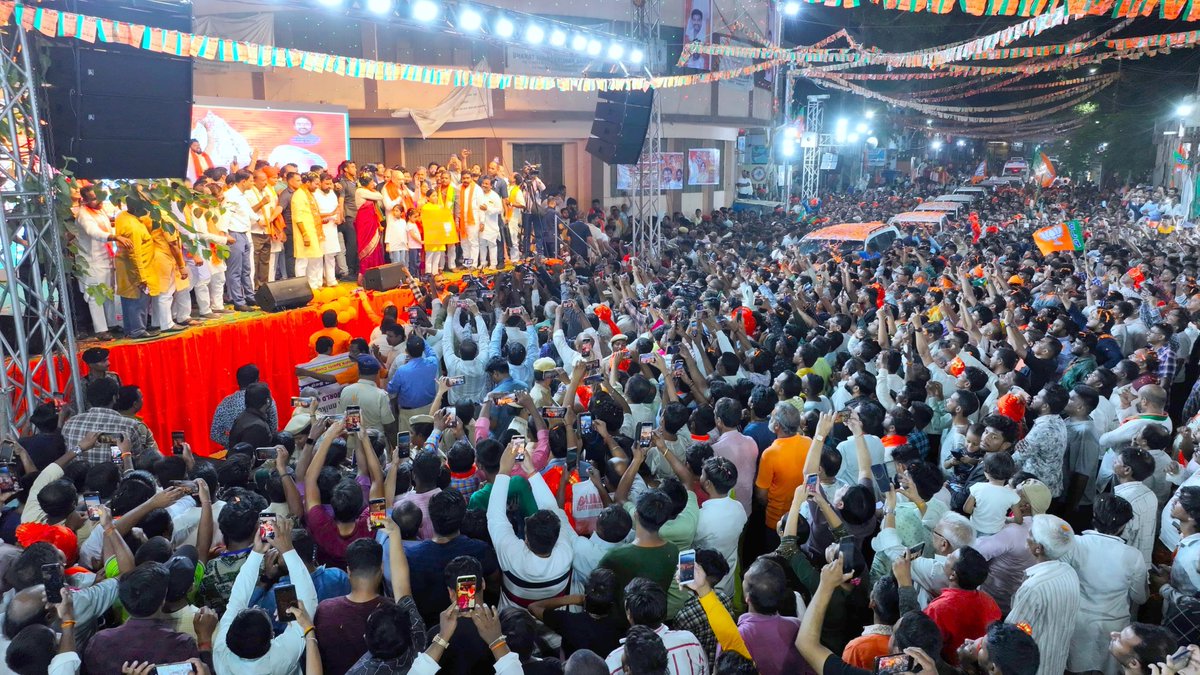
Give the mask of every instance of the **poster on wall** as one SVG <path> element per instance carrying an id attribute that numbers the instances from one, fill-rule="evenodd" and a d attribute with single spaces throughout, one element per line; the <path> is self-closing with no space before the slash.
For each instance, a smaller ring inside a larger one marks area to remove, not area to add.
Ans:
<path id="1" fill-rule="evenodd" d="M 720 150 L 713 148 L 703 148 L 701 149 L 693 149 L 688 151 L 688 185 L 715 185 L 719 182 L 720 166 Z"/>
<path id="2" fill-rule="evenodd" d="M 227 166 L 233 162 L 246 167 L 254 156 L 277 166 L 290 163 L 296 164 L 301 171 L 308 171 L 314 164 L 331 168 L 348 158 L 349 146 L 348 110 L 344 107 L 303 104 L 264 105 L 260 102 L 248 102 L 217 98 L 198 97 L 193 106 L 191 138 L 196 139 L 214 166 Z"/>
<path id="3" fill-rule="evenodd" d="M 687 0 L 684 4 L 685 13 L 684 20 L 684 43 L 690 43 L 711 44 L 711 0 Z M 711 69 L 711 55 L 697 53 L 692 55 L 684 65 L 688 68 L 707 71 Z"/>
<path id="4" fill-rule="evenodd" d="M 777 20 L 777 3 L 770 1 L 767 5 L 767 12 L 765 36 L 768 42 L 768 46 L 777 46 L 777 40 L 774 33 Z M 778 66 L 756 72 L 754 78 L 755 83 L 758 87 L 770 90 L 774 88 L 776 71 Z"/>
<path id="5" fill-rule="evenodd" d="M 754 64 L 752 59 L 727 56 L 720 56 L 717 63 L 717 68 L 721 70 L 730 70 L 748 67 Z M 745 91 L 750 91 L 754 85 L 754 79 L 752 75 L 741 76 L 724 81 L 727 85 L 733 89 Z M 749 43 L 731 39 L 727 36 L 720 36 L 719 40 L 721 45 L 735 47 L 751 47 Z"/>
<path id="6" fill-rule="evenodd" d="M 648 156 L 643 156 L 637 165 L 616 165 L 616 189 L 620 191 L 630 191 L 640 182 L 641 188 L 646 189 L 653 187 L 653 182 L 656 176 L 661 181 L 660 185 L 662 190 L 681 190 L 683 186 L 684 170 L 684 153 L 669 152 L 660 154 L 656 161 Z"/>

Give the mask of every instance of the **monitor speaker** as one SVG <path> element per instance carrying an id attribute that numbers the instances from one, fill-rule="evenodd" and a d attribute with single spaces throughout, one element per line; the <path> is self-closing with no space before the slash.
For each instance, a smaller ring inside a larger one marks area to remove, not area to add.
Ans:
<path id="1" fill-rule="evenodd" d="M 300 277 L 291 279 L 269 282 L 260 286 L 255 295 L 256 302 L 265 312 L 276 312 L 305 306 L 313 300 L 314 296 L 306 278 Z"/>
<path id="2" fill-rule="evenodd" d="M 653 90 L 643 91 L 600 92 L 590 137 L 586 147 L 588 152 L 609 164 L 635 164 L 640 157 L 647 133 L 653 102 Z"/>
<path id="3" fill-rule="evenodd" d="M 44 79 L 51 151 L 57 167 L 66 167 L 79 178 L 98 179 L 182 178 L 186 173 L 192 102 L 192 59 L 155 53 L 112 43 L 87 44 L 76 40 L 49 39 L 38 35 L 49 64 Z M 191 4 L 131 0 L 121 3 L 93 0 L 47 0 L 43 5 L 105 18 L 185 31 L 192 30 Z"/>
<path id="4" fill-rule="evenodd" d="M 403 263 L 392 263 L 373 268 L 363 273 L 363 289 L 375 291 L 383 291 L 397 289 L 404 283 L 406 267 Z"/>

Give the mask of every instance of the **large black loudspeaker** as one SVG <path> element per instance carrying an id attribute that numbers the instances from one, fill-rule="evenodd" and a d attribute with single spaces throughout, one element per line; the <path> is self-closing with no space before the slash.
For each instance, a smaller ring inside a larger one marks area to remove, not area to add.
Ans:
<path id="1" fill-rule="evenodd" d="M 392 263 L 373 268 L 363 273 L 363 288 L 368 290 L 379 291 L 393 290 L 401 286 L 405 279 L 404 273 L 406 266 L 401 263 Z"/>
<path id="2" fill-rule="evenodd" d="M 150 178 L 182 178 L 186 173 L 192 102 L 192 60 L 109 43 L 90 44 L 72 40 L 46 40 L 50 64 L 45 75 L 47 114 L 50 130 L 50 144 L 56 166 L 65 166 L 68 158 L 73 160 L 69 168 L 76 176 L 89 179 Z M 174 3 L 151 0 L 49 0 L 42 5 L 66 11 L 188 32 L 192 30 L 191 3 Z"/>
<path id="3" fill-rule="evenodd" d="M 265 312 L 276 312 L 305 306 L 313 300 L 314 296 L 305 276 L 266 283 L 259 287 L 255 295 L 256 302 Z"/>
<path id="4" fill-rule="evenodd" d="M 639 91 L 600 92 L 590 137 L 586 146 L 588 152 L 609 164 L 635 164 L 640 157 L 647 133 L 653 100 L 653 90 Z"/>

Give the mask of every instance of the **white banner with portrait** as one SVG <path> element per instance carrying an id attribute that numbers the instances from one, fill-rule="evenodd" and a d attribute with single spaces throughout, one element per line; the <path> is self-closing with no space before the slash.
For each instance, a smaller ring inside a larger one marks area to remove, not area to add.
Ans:
<path id="1" fill-rule="evenodd" d="M 691 43 L 710 44 L 712 40 L 712 21 L 711 0 L 687 0 L 684 4 L 684 31 L 683 40 L 684 44 Z M 684 65 L 688 68 L 707 71 L 711 69 L 711 55 L 694 53 Z"/>

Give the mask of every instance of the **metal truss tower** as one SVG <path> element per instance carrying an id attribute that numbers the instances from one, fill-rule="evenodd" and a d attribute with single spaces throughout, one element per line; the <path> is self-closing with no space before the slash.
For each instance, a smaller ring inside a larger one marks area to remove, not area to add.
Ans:
<path id="1" fill-rule="evenodd" d="M 827 139 L 823 133 L 823 105 L 828 95 L 809 95 L 807 99 L 807 104 L 805 120 L 805 136 L 815 135 L 816 143 L 804 143 L 801 183 L 801 198 L 806 202 L 818 196 L 819 190 L 820 164 L 820 156 L 827 144 Z"/>
<path id="2" fill-rule="evenodd" d="M 636 255 L 643 259 L 657 259 L 662 251 L 662 221 L 666 213 L 665 194 L 661 180 L 661 155 L 664 150 L 661 110 L 658 93 L 654 91 L 646 137 L 641 156 L 639 170 L 634 172 L 635 178 L 630 195 L 634 221 L 633 245 Z M 634 43 L 642 45 L 645 56 L 643 66 L 648 77 L 664 72 L 667 65 L 665 49 L 661 37 L 663 0 L 634 0 L 635 19 L 632 36 Z"/>
<path id="3" fill-rule="evenodd" d="M 55 215 L 55 188 L 51 157 L 47 152 L 39 110 L 39 80 L 26 31 L 16 21 L 0 32 L 0 223 L 0 315 L 2 320 L 12 319 L 11 330 L 0 331 L 0 354 L 5 362 L 0 371 L 0 434 L 10 435 L 27 429 L 30 412 L 54 392 L 69 393 L 74 401 L 82 401 L 75 337 L 68 293 L 67 249 Z"/>

